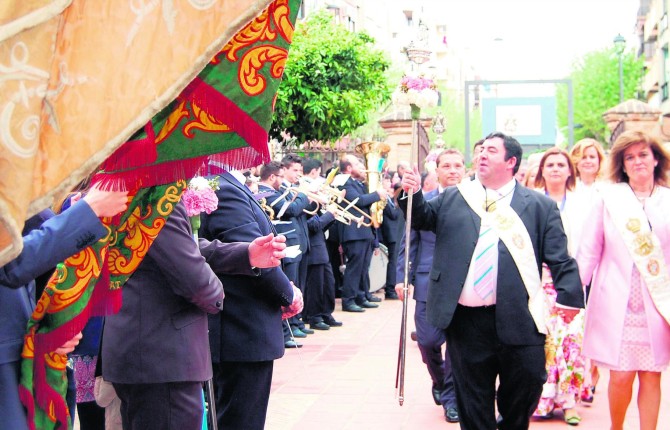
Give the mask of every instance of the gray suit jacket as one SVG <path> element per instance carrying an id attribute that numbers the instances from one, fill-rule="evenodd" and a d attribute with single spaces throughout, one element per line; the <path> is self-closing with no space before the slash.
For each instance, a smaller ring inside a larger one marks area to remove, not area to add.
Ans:
<path id="1" fill-rule="evenodd" d="M 179 202 L 139 267 L 123 287 L 123 304 L 119 313 L 106 318 L 102 346 L 104 378 L 111 382 L 131 384 L 195 381 L 204 381 L 212 377 L 211 361 L 207 330 L 207 313 L 217 313 L 222 306 L 223 292 L 221 283 L 214 272 L 254 275 L 248 259 L 248 244 L 242 243 L 223 244 L 217 241 L 210 243 L 203 241 L 200 250 L 192 238 L 190 224 L 184 205 Z"/>
<path id="2" fill-rule="evenodd" d="M 434 231 L 437 237 L 427 304 L 428 320 L 438 328 L 447 328 L 451 322 L 465 281 L 480 229 L 480 218 L 467 204 L 455 186 L 444 191 L 438 198 L 426 202 L 421 193 L 415 193 L 412 214 L 412 226 L 417 229 Z M 558 295 L 557 303 L 576 308 L 584 307 L 584 298 L 576 262 L 568 255 L 566 238 L 557 205 L 547 197 L 517 184 L 511 203 L 512 207 L 519 216 L 527 229 L 533 245 L 537 267 L 540 274 L 543 261 L 550 268 Z M 496 303 L 496 325 L 500 341 L 512 345 L 539 345 L 544 343 L 544 335 L 538 332 L 528 309 L 528 295 L 515 264 L 506 246 L 501 240 L 498 246 L 499 262 Z M 400 204 L 405 212 L 407 199 L 401 199 Z"/>

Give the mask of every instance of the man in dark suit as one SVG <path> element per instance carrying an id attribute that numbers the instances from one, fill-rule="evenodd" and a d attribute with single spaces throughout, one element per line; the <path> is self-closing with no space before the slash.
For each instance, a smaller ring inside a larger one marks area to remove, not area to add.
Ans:
<path id="1" fill-rule="evenodd" d="M 56 216 L 49 210 L 45 210 L 30 218 L 26 223 L 26 234 L 23 239 L 23 250 L 16 258 L 0 268 L 0 413 L 2 420 L 0 427 L 21 430 L 28 429 L 25 410 L 19 399 L 19 382 L 21 354 L 28 321 L 36 305 L 35 278 L 52 269 L 60 262 L 84 249 L 107 235 L 108 231 L 98 218 L 114 216 L 126 208 L 127 192 L 104 192 L 94 187 L 81 201 L 73 205 L 68 211 Z M 62 354 L 72 352 L 81 337 L 80 333 L 56 351 Z"/>
<path id="2" fill-rule="evenodd" d="M 301 280 L 300 265 L 309 247 L 309 241 L 304 209 L 309 207 L 310 203 L 306 195 L 300 192 L 296 193 L 286 192 L 290 184 L 285 182 L 286 168 L 280 163 L 273 161 L 262 166 L 260 172 L 259 193 L 268 194 L 265 198 L 273 213 L 273 222 L 278 233 L 286 236 L 287 246 L 299 246 L 300 254 L 295 257 L 285 258 L 283 262 L 283 270 L 290 281 L 304 292 Z M 288 327 L 283 328 L 285 344 L 291 345 L 295 338 L 304 338 L 308 334 L 314 333 L 312 329 L 307 329 L 298 316 L 289 318 L 290 331 Z M 294 170 L 291 175 L 298 175 Z"/>
<path id="3" fill-rule="evenodd" d="M 224 295 L 221 282 L 213 272 L 248 275 L 250 280 L 258 273 L 253 267 L 272 267 L 281 263 L 276 258 L 266 265 L 263 260 L 256 259 L 254 249 L 258 249 L 258 245 L 243 243 L 200 242 L 200 250 L 193 239 L 190 222 L 184 205 L 180 202 L 175 207 L 145 257 L 123 288 L 123 305 L 118 314 L 106 318 L 102 344 L 103 378 L 112 383 L 122 403 L 121 412 L 124 430 L 200 428 L 203 416 L 202 383 L 213 376 L 207 330 L 207 313 L 218 313 L 222 308 Z"/>
<path id="4" fill-rule="evenodd" d="M 545 196 L 517 185 L 513 177 L 521 161 L 522 151 L 520 144 L 513 138 L 500 133 L 493 133 L 487 137 L 482 147 L 476 181 L 468 181 L 446 190 L 437 198 L 427 203 L 419 191 L 419 172 L 406 172 L 403 178 L 403 190 L 413 193 L 412 226 L 417 229 L 434 231 L 437 237 L 427 303 L 428 320 L 435 326 L 445 330 L 452 365 L 462 429 L 526 429 L 539 400 L 546 377 L 544 348 L 546 328 L 544 320 L 544 296 L 540 279 L 542 263 L 546 263 L 554 279 L 560 311 L 566 321 L 570 321 L 585 303 L 576 263 L 567 253 L 567 241 L 556 204 Z M 497 392 L 497 405 L 503 420 L 497 424 L 494 412 L 497 377 L 501 380 Z M 407 199 L 400 202 L 405 211 Z"/>
<path id="5" fill-rule="evenodd" d="M 426 311 L 427 303 L 430 270 L 432 265 L 436 238 L 432 231 L 423 231 L 411 229 L 411 234 L 409 256 L 410 266 L 409 281 L 413 289 L 413 297 L 415 301 L 415 311 L 414 315 L 417 342 L 423 361 L 426 365 L 432 381 L 432 393 L 435 403 L 443 407 L 445 419 L 449 422 L 458 422 L 459 418 L 452 372 L 452 368 L 448 353 L 448 344 L 443 355 L 442 348 L 446 340 L 444 330 L 437 328 L 428 322 Z M 438 188 L 423 194 L 425 201 L 429 201 L 436 197 L 448 187 L 457 185 L 465 175 L 464 159 L 461 153 L 455 149 L 447 149 L 438 155 L 436 172 L 438 180 Z M 397 267 L 397 283 L 395 288 L 400 298 L 404 300 L 403 288 L 404 284 L 405 246 L 405 238 L 403 234 L 400 246 Z"/>
<path id="6" fill-rule="evenodd" d="M 209 336 L 212 355 L 218 427 L 222 429 L 263 429 L 265 420 L 270 391 L 274 361 L 284 355 L 282 328 L 282 307 L 291 304 L 293 290 L 291 283 L 280 267 L 261 270 L 260 275 L 254 278 L 231 275 L 219 276 L 226 296 L 221 313 L 209 316 Z M 217 209 L 210 214 L 202 217 L 202 231 L 205 238 L 229 242 L 249 241 L 255 237 L 275 232 L 272 224 L 252 193 L 229 173 L 224 173 L 219 180 L 220 188 L 217 192 L 219 203 Z"/>
<path id="7" fill-rule="evenodd" d="M 369 289 L 368 272 L 372 255 L 375 235 L 372 227 L 360 226 L 353 222 L 349 225 L 338 224 L 339 236 L 347 261 L 343 280 L 342 303 L 343 312 L 363 312 L 365 308 L 375 308 L 379 306 L 375 303 L 371 303 L 368 299 Z M 355 206 L 366 214 L 370 215 L 370 207 L 373 203 L 386 198 L 386 192 L 382 189 L 367 193 L 366 187 L 362 180 L 366 177 L 364 164 L 356 157 L 352 155 L 345 155 L 340 162 L 340 172 L 350 176 L 341 188 L 346 191 L 345 197 L 348 202 L 356 202 Z M 354 217 L 362 217 L 361 213 L 354 208 L 348 210 Z M 367 223 L 371 221 L 367 218 L 363 220 Z"/>
<path id="8" fill-rule="evenodd" d="M 396 269 L 398 258 L 398 246 L 401 238 L 404 233 L 404 217 L 401 210 L 394 201 L 394 189 L 391 183 L 392 177 L 386 175 L 383 179 L 383 185 L 387 193 L 387 203 L 384 208 L 383 213 L 383 220 L 380 227 L 381 233 L 381 242 L 387 247 L 388 255 L 388 259 L 384 289 L 386 299 L 397 300 L 398 296 L 395 290 L 396 280 Z"/>

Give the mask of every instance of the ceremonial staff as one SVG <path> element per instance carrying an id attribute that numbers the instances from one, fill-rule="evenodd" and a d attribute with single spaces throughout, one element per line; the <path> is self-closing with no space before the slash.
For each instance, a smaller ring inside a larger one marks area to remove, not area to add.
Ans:
<path id="1" fill-rule="evenodd" d="M 417 77 L 404 76 L 393 96 L 394 103 L 398 105 L 410 105 L 412 122 L 410 158 L 412 167 L 418 163 L 419 120 L 422 107 L 436 106 L 438 96 L 433 80 L 421 75 Z M 407 196 L 407 204 L 405 234 L 405 249 L 402 312 L 398 359 L 396 378 L 396 386 L 399 404 L 402 406 L 404 402 L 404 384 L 406 353 L 406 342 L 408 303 L 410 276 L 410 255 L 413 193 L 409 192 Z"/>

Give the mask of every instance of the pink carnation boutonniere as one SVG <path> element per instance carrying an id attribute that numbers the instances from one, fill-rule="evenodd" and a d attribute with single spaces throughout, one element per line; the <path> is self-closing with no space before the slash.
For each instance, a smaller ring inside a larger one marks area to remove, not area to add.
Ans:
<path id="1" fill-rule="evenodd" d="M 218 181 L 218 177 L 209 180 L 203 177 L 197 176 L 190 180 L 187 188 L 182 195 L 182 201 L 186 208 L 187 213 L 190 219 L 194 237 L 197 239 L 198 230 L 200 227 L 200 215 L 203 211 L 208 214 L 215 210 L 218 205 L 218 198 L 214 190 L 219 190 Z"/>
<path id="2" fill-rule="evenodd" d="M 409 75 L 404 75 L 401 80 L 398 86 L 392 95 L 393 103 L 398 106 L 410 106 L 412 110 L 412 118 L 417 120 L 422 108 L 432 107 L 437 105 L 438 97 L 437 86 L 433 79 L 425 77 L 424 75 L 413 76 Z"/>

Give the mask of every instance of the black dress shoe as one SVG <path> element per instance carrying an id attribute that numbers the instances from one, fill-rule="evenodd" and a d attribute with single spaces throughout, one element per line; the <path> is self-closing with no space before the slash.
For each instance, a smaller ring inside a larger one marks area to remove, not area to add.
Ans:
<path id="1" fill-rule="evenodd" d="M 370 296 L 367 300 L 369 302 L 374 302 L 372 303 L 381 302 L 382 300 L 382 299 L 378 297 L 374 296 Z"/>
<path id="2" fill-rule="evenodd" d="M 366 300 L 359 304 L 361 305 L 358 305 L 362 308 L 378 308 L 379 306 L 379 305 L 375 303 L 371 303 L 371 302 Z"/>
<path id="3" fill-rule="evenodd" d="M 388 300 L 399 300 L 399 297 L 395 291 L 391 292 L 389 292 L 385 293 L 385 299 Z"/>
<path id="4" fill-rule="evenodd" d="M 441 405 L 440 396 L 441 398 L 441 392 L 442 390 L 434 385 L 433 384 L 431 391 L 432 395 L 435 405 Z"/>
<path id="5" fill-rule="evenodd" d="M 329 330 L 330 328 L 330 326 L 324 322 L 321 321 L 316 323 L 310 324 L 310 328 L 316 330 Z"/>
<path id="6" fill-rule="evenodd" d="M 325 323 L 331 327 L 340 327 L 344 324 L 341 322 L 337 321 L 331 316 L 325 316 L 323 319 Z"/>
<path id="7" fill-rule="evenodd" d="M 307 327 L 303 327 L 299 329 L 303 332 L 303 333 L 308 335 L 309 334 L 314 334 L 314 330 L 306 328 Z"/>
<path id="8" fill-rule="evenodd" d="M 307 337 L 305 332 L 296 327 L 291 330 L 293 338 L 305 338 Z"/>
<path id="9" fill-rule="evenodd" d="M 352 305 L 343 305 L 342 310 L 345 312 L 356 312 L 358 313 L 366 311 L 361 307 L 355 304 L 350 304 Z"/>
<path id="10" fill-rule="evenodd" d="M 304 345 L 300 344 L 293 340 L 289 340 L 285 342 L 285 348 L 289 349 L 290 348 L 302 348 L 303 346 Z"/>
<path id="11" fill-rule="evenodd" d="M 444 414 L 446 422 L 453 423 L 458 423 L 459 421 L 459 416 L 457 408 L 452 407 L 450 407 L 446 409 Z"/>

